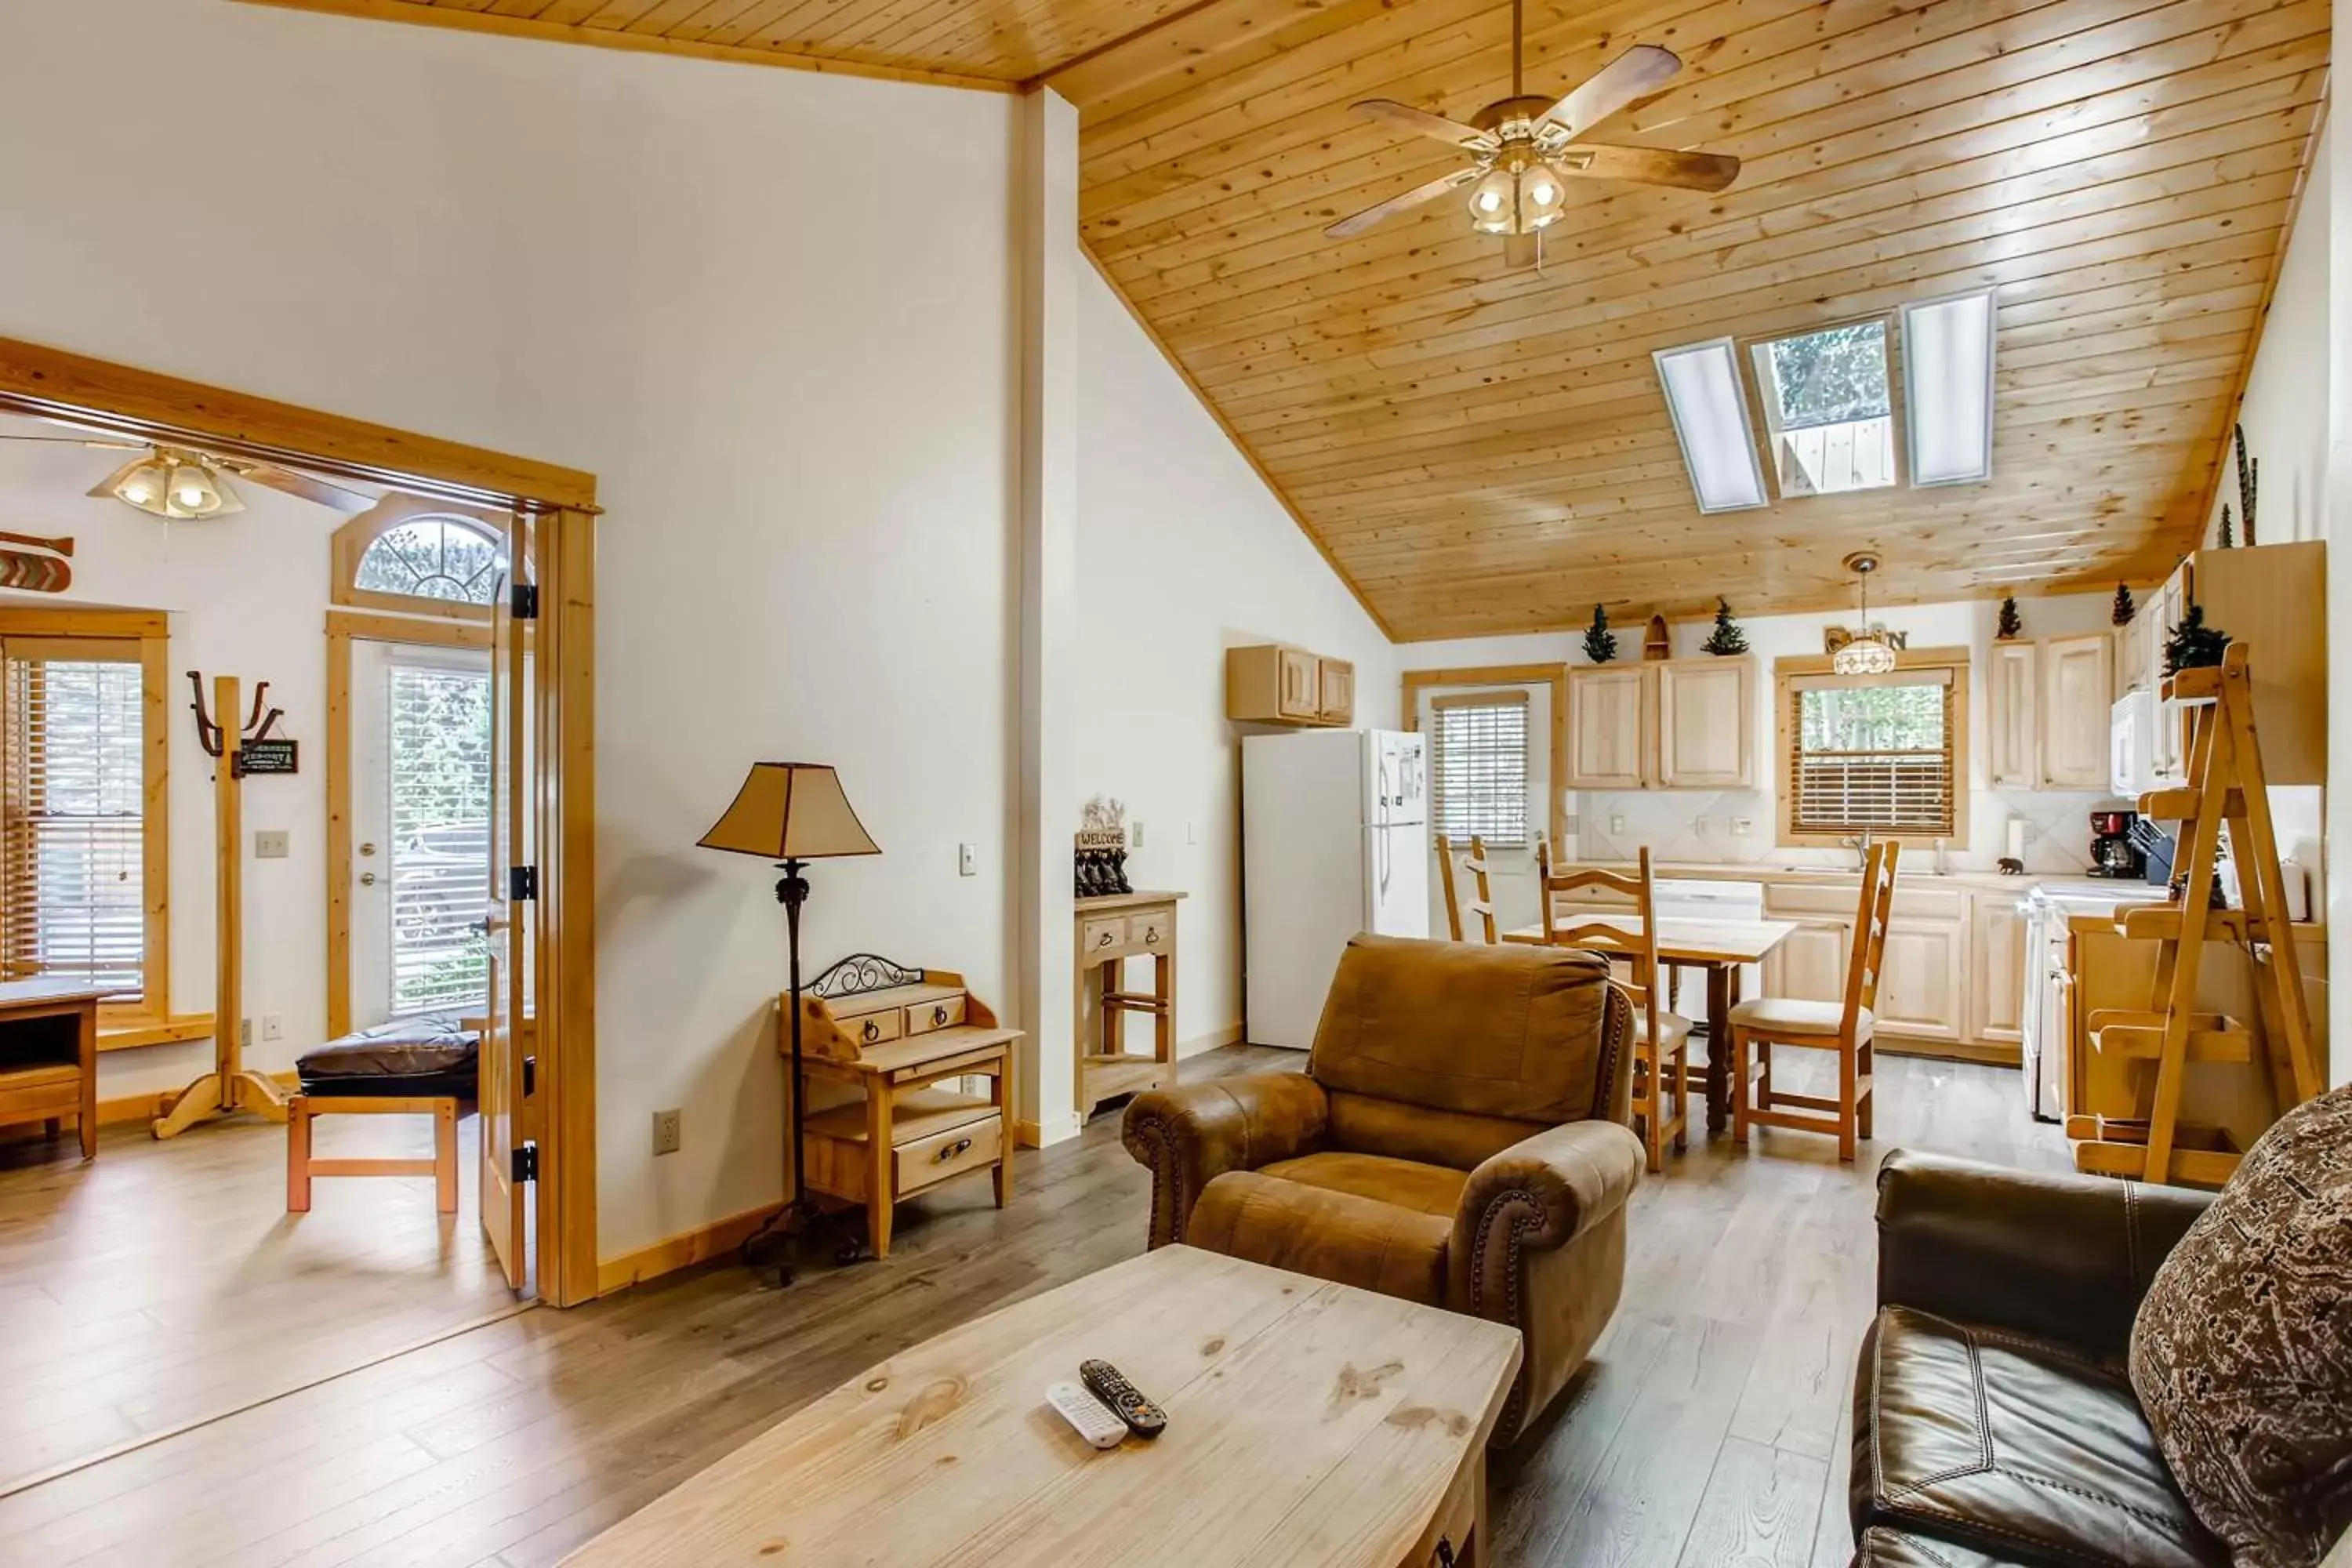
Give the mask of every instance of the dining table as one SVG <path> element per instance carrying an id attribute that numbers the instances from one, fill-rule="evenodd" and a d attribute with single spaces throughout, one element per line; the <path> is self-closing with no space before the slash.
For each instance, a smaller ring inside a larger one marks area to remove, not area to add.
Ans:
<path id="1" fill-rule="evenodd" d="M 1739 999 L 1743 966 L 1759 963 L 1798 928 L 1792 922 L 1667 917 L 1654 921 L 1659 959 L 1663 965 L 1696 967 L 1706 973 L 1707 998 L 1706 1031 L 1708 1043 L 1704 1083 L 1708 1132 L 1720 1133 L 1729 1124 L 1731 1100 L 1729 1035 L 1731 1010 Z M 1572 923 L 1580 928 L 1606 923 L 1631 932 L 1638 929 L 1637 919 L 1580 907 Z M 1538 923 L 1505 931 L 1505 942 L 1528 945 L 1548 945 L 1552 934 Z"/>

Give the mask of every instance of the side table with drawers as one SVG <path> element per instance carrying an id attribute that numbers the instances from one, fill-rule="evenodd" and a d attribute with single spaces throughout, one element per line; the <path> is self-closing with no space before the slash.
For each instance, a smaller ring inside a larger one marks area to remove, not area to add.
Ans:
<path id="1" fill-rule="evenodd" d="M 1177 891 L 1145 890 L 1075 900 L 1076 973 L 1076 1108 L 1082 1122 L 1103 1101 L 1174 1082 L 1177 933 L 1177 902 L 1186 895 Z M 1149 1014 L 1153 1024 L 1150 1052 L 1128 1050 L 1124 1025 L 1129 1013 Z M 1148 994 L 1124 988 L 1129 959 L 1152 960 L 1152 984 Z"/>

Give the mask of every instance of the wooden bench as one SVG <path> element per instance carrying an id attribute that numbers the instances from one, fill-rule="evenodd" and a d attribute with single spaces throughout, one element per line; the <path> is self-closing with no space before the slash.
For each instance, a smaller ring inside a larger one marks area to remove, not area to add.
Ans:
<path id="1" fill-rule="evenodd" d="M 288 1176 L 288 1210 L 298 1214 L 311 1208 L 311 1179 L 317 1176 L 435 1176 L 438 1213 L 456 1214 L 458 1206 L 457 1138 L 457 1099 L 454 1096 L 295 1095 L 289 1100 Z M 431 1114 L 435 1119 L 435 1155 L 429 1159 L 317 1159 L 312 1156 L 311 1120 L 327 1114 Z"/>
<path id="2" fill-rule="evenodd" d="M 312 1177 L 434 1175 L 439 1213 L 454 1214 L 458 1207 L 457 1125 L 459 1100 L 474 1095 L 479 1035 L 455 1016 L 425 1015 L 390 1022 L 331 1041 L 297 1061 L 301 1090 L 288 1104 L 288 1210 L 296 1214 L 310 1211 Z M 435 1156 L 430 1159 L 317 1159 L 312 1156 L 312 1121 L 320 1115 L 431 1115 L 435 1120 Z"/>

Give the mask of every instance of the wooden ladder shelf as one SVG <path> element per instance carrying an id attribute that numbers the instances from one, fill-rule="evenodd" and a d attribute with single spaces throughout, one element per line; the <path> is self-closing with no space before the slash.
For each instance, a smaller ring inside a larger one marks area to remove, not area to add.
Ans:
<path id="1" fill-rule="evenodd" d="M 2219 1186 L 2242 1157 L 2225 1131 L 2180 1122 L 2179 1113 L 2188 1063 L 2250 1061 L 2255 1057 L 2257 1033 L 2242 1020 L 2195 1010 L 2203 948 L 2213 939 L 2260 947 L 2252 966 L 2263 1056 L 2279 1113 L 2315 1097 L 2321 1089 L 2256 733 L 2245 644 L 2232 644 L 2221 666 L 2181 670 L 2166 682 L 2164 696 L 2192 707 L 2193 723 L 2186 785 L 2147 793 L 2139 799 L 2143 816 L 2183 823 L 2174 904 L 2127 910 L 2116 921 L 2125 936 L 2158 942 L 2153 999 L 2147 1010 L 2102 1009 L 2085 1021 L 2093 1049 L 2129 1059 L 2137 1086 L 2137 1117 L 2072 1117 L 2067 1123 L 2078 1170 L 2148 1181 Z M 2209 897 L 2224 823 L 2242 882 L 2242 909 L 2210 909 Z"/>

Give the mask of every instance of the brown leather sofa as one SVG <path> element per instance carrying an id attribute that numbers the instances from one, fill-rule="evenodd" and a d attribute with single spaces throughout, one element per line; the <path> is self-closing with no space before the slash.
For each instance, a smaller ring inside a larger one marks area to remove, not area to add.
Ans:
<path id="1" fill-rule="evenodd" d="M 1124 1144 L 1153 1174 L 1150 1245 L 1181 1242 L 1514 1325 L 1523 1332 L 1523 1364 L 1492 1440 L 1509 1444 L 1580 1367 L 1622 1294 L 1626 1244 L 1625 1201 L 1643 1173 L 1643 1148 L 1627 1126 L 1631 1085 L 1631 1009 L 1597 957 L 1559 949 L 1456 944 L 1358 935 L 1344 952 L 1304 1072 L 1238 1076 L 1145 1093 L 1128 1108 Z"/>
<path id="2" fill-rule="evenodd" d="M 2192 1516 L 2141 1413 L 2124 1368 L 2134 1318 L 2158 1267 L 2212 1195 L 2178 1188 L 2005 1169 L 1896 1151 L 1878 1174 L 1879 1310 L 1856 1371 L 1850 1495 L 1859 1568 L 2227 1568 L 2230 1554 Z"/>

